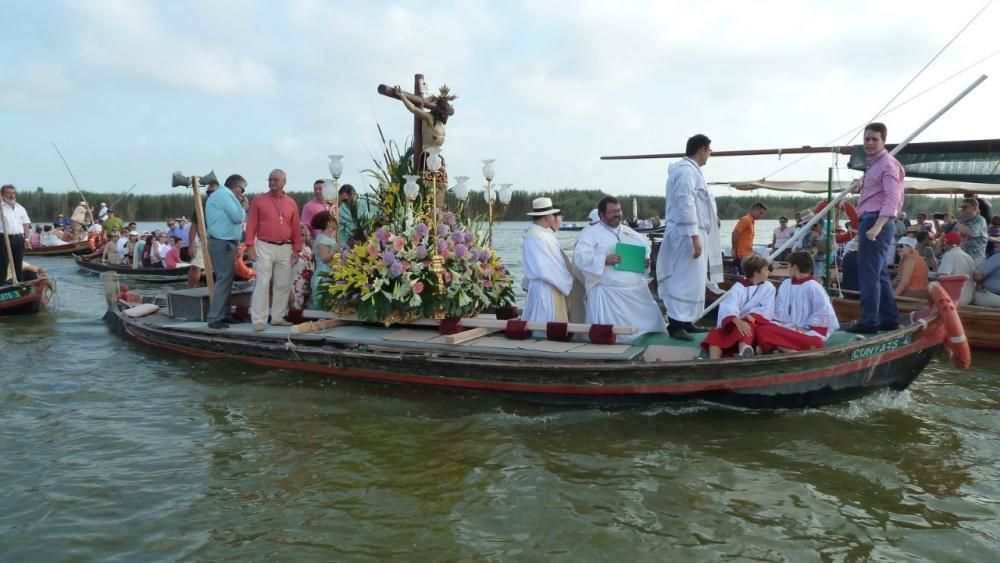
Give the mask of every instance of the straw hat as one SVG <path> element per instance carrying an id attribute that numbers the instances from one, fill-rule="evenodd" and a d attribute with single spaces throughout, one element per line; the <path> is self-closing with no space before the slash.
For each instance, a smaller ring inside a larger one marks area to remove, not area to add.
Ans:
<path id="1" fill-rule="evenodd" d="M 552 200 L 546 197 L 542 197 L 532 200 L 532 211 L 526 214 L 529 216 L 533 216 L 537 217 L 560 213 L 559 208 L 554 208 Z"/>

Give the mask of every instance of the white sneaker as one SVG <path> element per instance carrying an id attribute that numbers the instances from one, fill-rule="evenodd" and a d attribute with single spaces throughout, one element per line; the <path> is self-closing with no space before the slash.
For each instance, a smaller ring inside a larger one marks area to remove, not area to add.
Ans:
<path id="1" fill-rule="evenodd" d="M 748 346 L 739 351 L 739 356 L 742 358 L 749 358 L 754 357 L 755 353 L 753 347 Z"/>
<path id="2" fill-rule="evenodd" d="M 254 323 L 254 330 L 258 332 L 262 332 L 266 329 L 266 325 L 263 323 Z"/>

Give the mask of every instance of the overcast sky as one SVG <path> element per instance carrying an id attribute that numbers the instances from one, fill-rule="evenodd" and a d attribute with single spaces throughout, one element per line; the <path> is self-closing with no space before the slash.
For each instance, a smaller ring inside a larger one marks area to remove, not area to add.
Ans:
<path id="1" fill-rule="evenodd" d="M 337 2 L 316 0 L 265 1 L 6 0 L 0 28 L 0 183 L 62 191 L 73 185 L 50 143 L 57 142 L 85 189 L 121 191 L 136 183 L 138 193 L 168 193 L 170 172 L 244 174 L 253 193 L 265 190 L 268 171 L 277 166 L 288 172 L 289 189 L 308 190 L 312 180 L 326 175 L 327 153 L 345 154 L 345 180 L 359 185 L 379 146 L 376 123 L 401 143 L 412 131 L 412 119 L 400 103 L 375 93 L 379 82 L 411 89 L 415 72 L 424 73 L 432 89 L 446 82 L 458 96 L 444 151 L 451 176 L 468 175 L 481 184 L 480 159 L 496 158 L 497 180 L 528 190 L 596 187 L 614 194 L 662 194 L 668 160 L 601 162 L 600 155 L 682 151 L 686 138 L 701 131 L 712 137 L 714 150 L 821 145 L 866 123 L 984 6 L 985 0 L 805 1 L 474 1 Z M 884 117 L 892 141 L 901 140 L 982 73 L 993 76 L 917 140 L 1000 139 L 1000 55 L 996 55 Z M 1000 50 L 1000 4 L 989 7 L 896 101 L 903 101 Z M 825 179 L 829 156 L 815 157 L 771 177 L 790 157 L 713 158 L 704 170 L 710 182 L 749 179 Z"/>

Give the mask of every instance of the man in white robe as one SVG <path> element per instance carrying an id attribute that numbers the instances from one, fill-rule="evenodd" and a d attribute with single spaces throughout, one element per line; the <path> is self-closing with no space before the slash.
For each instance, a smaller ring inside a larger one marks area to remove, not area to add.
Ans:
<path id="1" fill-rule="evenodd" d="M 616 253 L 616 246 L 619 242 L 644 247 L 647 264 L 651 249 L 649 240 L 622 223 L 622 210 L 618 200 L 610 196 L 602 199 L 598 206 L 600 221 L 586 229 L 581 235 L 575 247 L 573 262 L 584 275 L 586 291 L 586 322 L 593 324 L 605 324 L 636 327 L 638 332 L 630 336 L 619 335 L 618 340 L 629 343 L 640 335 L 649 332 L 663 332 L 666 328 L 664 320 L 650 292 L 643 273 L 615 269 L 615 264 L 622 263 L 622 257 Z"/>
<path id="2" fill-rule="evenodd" d="M 672 338 L 693 341 L 690 332 L 705 332 L 693 324 L 701 315 L 705 307 L 705 289 L 709 279 L 717 284 L 722 278 L 721 250 L 716 203 L 701 172 L 711 153 L 710 140 L 707 136 L 699 134 L 688 139 L 684 158 L 670 166 L 666 186 L 665 229 L 657 260 L 658 294 L 666 307 L 669 321 L 668 330 Z"/>
<path id="3" fill-rule="evenodd" d="M 562 223 L 560 210 L 554 207 L 550 198 L 543 197 L 534 199 L 532 203 L 533 211 L 526 214 L 533 218 L 533 224 L 525 231 L 522 252 L 522 260 L 524 271 L 523 287 L 528 292 L 520 319 L 531 322 L 568 322 L 575 317 L 572 304 L 569 299 L 576 281 L 573 275 L 571 263 L 561 248 L 555 234 Z M 579 311 L 581 321 L 583 311 Z"/>

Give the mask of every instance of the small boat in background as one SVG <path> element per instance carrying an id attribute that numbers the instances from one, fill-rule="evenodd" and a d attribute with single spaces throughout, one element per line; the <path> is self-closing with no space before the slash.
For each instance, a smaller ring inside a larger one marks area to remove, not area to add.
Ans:
<path id="1" fill-rule="evenodd" d="M 583 223 L 571 222 L 564 222 L 560 227 L 559 231 L 582 231 L 587 225 Z"/>
<path id="2" fill-rule="evenodd" d="M 115 265 L 102 262 L 98 260 L 88 260 L 80 256 L 75 256 L 75 261 L 80 268 L 95 273 L 112 272 L 129 277 L 134 280 L 148 282 L 174 282 L 187 280 L 189 265 L 170 269 L 161 267 L 134 268 L 129 265 Z"/>
<path id="3" fill-rule="evenodd" d="M 46 246 L 27 248 L 23 251 L 25 256 L 67 256 L 83 252 L 90 252 L 89 241 L 79 241 L 81 242 L 70 243 L 53 246 Z"/>

